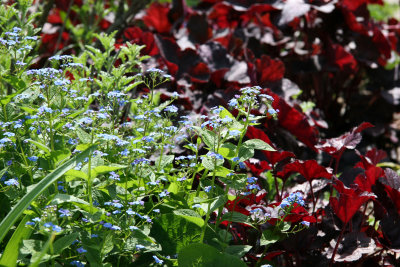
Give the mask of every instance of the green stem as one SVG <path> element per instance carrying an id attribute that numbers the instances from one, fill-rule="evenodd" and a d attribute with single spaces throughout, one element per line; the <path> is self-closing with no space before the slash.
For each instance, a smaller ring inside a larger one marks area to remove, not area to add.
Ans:
<path id="1" fill-rule="evenodd" d="M 159 162 L 157 167 L 157 171 L 160 172 L 162 158 L 164 150 L 164 146 L 163 143 L 164 139 L 162 138 L 164 137 L 162 134 L 161 139 L 161 148 Z"/>
<path id="2" fill-rule="evenodd" d="M 251 107 L 251 103 L 250 106 L 248 108 L 246 115 L 244 128 L 245 128 L 243 133 L 241 135 L 239 139 L 238 146 L 237 144 L 236 151 L 236 157 L 240 156 L 239 155 L 239 151 L 243 141 L 245 134 L 246 134 L 249 123 L 249 118 L 252 106 Z M 235 166 L 236 166 L 237 162 L 234 161 L 233 160 L 231 169 L 234 170 Z"/>
<path id="3" fill-rule="evenodd" d="M 90 207 L 90 213 L 94 212 L 93 211 L 93 201 L 92 192 L 91 167 L 92 154 L 90 153 L 88 156 L 88 179 L 87 183 L 88 193 L 87 191 Z M 92 146 L 94 137 L 94 132 L 92 128 L 91 133 L 91 139 L 90 143 Z"/>
<path id="4" fill-rule="evenodd" d="M 18 139 L 20 147 L 22 157 L 24 162 L 27 167 L 29 166 L 28 171 L 31 183 L 33 184 L 33 182 L 34 184 L 32 171 L 27 160 L 27 158 L 22 147 L 22 144 L 20 139 Z"/>
<path id="5" fill-rule="evenodd" d="M 208 221 L 210 217 L 211 200 L 208 204 L 208 205 L 205 222 L 203 227 L 201 236 L 200 241 L 200 243 L 203 243 L 204 238 L 206 229 L 208 225 Z M 212 181 L 210 194 L 212 197 L 214 192 L 214 188 L 216 173 L 216 164 L 217 160 L 218 159 L 214 158 L 214 167 Z"/>

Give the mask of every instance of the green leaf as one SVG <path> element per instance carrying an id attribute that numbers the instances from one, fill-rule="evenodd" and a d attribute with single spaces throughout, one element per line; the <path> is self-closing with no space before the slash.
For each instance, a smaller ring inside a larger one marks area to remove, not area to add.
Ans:
<path id="1" fill-rule="evenodd" d="M 223 165 L 224 161 L 224 159 L 217 159 L 216 161 L 214 160 L 216 159 L 206 156 L 202 158 L 202 166 L 207 169 L 210 170 L 214 170 L 216 166 L 217 167 Z"/>
<path id="2" fill-rule="evenodd" d="M 137 86 L 143 83 L 143 81 L 137 81 L 133 83 L 124 88 L 124 92 L 126 93 L 130 91 Z"/>
<path id="3" fill-rule="evenodd" d="M 2 81 L 3 80 L 9 84 L 13 87 L 18 90 L 25 89 L 26 87 L 26 85 L 24 81 L 18 77 L 13 75 L 8 75 L 3 77 L 2 76 Z M 7 104 L 9 102 L 8 100 Z M 2 104 L 4 104 L 3 101 Z"/>
<path id="4" fill-rule="evenodd" d="M 75 131 L 78 137 L 82 143 L 87 144 L 91 143 L 91 136 L 83 130 L 81 128 L 77 127 Z"/>
<path id="5" fill-rule="evenodd" d="M 111 164 L 107 166 L 98 166 L 96 167 L 91 170 L 91 176 L 92 178 L 96 177 L 100 174 L 108 173 L 114 171 L 125 168 L 129 167 L 127 165 Z"/>
<path id="6" fill-rule="evenodd" d="M 243 190 L 245 187 L 247 183 L 247 174 L 235 174 L 235 175 L 228 177 L 220 177 L 220 180 L 228 186 L 233 189 L 239 190 Z"/>
<path id="7" fill-rule="evenodd" d="M 50 235 L 52 236 L 49 236 L 48 240 L 43 246 L 40 252 L 36 251 L 32 255 L 30 267 L 37 267 L 42 262 L 42 258 L 44 262 L 45 261 L 49 259 L 50 255 L 46 254 L 49 248 L 55 237 L 55 235 Z M 52 257 L 56 257 L 54 254 Z M 44 260 L 43 258 L 46 256 L 46 257 Z"/>
<path id="8" fill-rule="evenodd" d="M 155 238 L 155 240 L 161 244 L 163 253 L 169 255 L 173 255 L 179 252 L 183 248 L 192 243 L 200 242 L 201 236 L 201 232 L 202 228 L 196 223 L 195 223 L 184 216 L 178 215 L 171 213 L 167 213 L 169 214 L 164 214 L 155 220 L 153 225 L 151 229 L 150 235 Z M 191 217 L 191 219 L 195 219 L 202 220 L 201 218 Z"/>
<path id="9" fill-rule="evenodd" d="M 55 164 L 57 165 L 64 160 L 68 158 L 71 154 L 70 150 L 66 148 L 58 150 L 56 150 L 51 152 L 50 155 L 50 159 L 54 161 L 53 162 L 57 163 Z"/>
<path id="10" fill-rule="evenodd" d="M 228 221 L 233 222 L 244 223 L 248 224 L 248 216 L 244 214 L 235 211 L 233 212 L 228 212 L 223 215 L 221 221 Z"/>
<path id="11" fill-rule="evenodd" d="M 239 267 L 243 267 L 247 266 L 246 264 L 236 257 L 229 254 L 219 252 L 216 248 L 205 244 L 199 243 L 194 243 L 182 249 L 178 255 L 178 263 L 180 267 L 194 267 L 192 266 L 201 267 L 215 267 L 220 266 Z"/>
<path id="12" fill-rule="evenodd" d="M 225 195 L 218 196 L 211 204 L 210 209 L 210 213 L 224 205 L 225 205 L 225 204 L 228 200 L 227 196 L 224 194 Z"/>
<path id="13" fill-rule="evenodd" d="M 63 194 L 58 194 L 51 200 L 50 205 L 58 205 L 64 203 L 78 203 L 82 204 L 89 205 L 89 203 L 81 199 L 71 195 Z"/>
<path id="14" fill-rule="evenodd" d="M 10 267 L 17 266 L 17 261 L 19 253 L 19 249 L 22 243 L 22 240 L 28 239 L 33 229 L 29 227 L 26 227 L 26 223 L 32 218 L 28 215 L 26 215 L 21 221 L 16 230 L 13 234 L 10 240 L 8 241 L 3 253 L 0 259 L 0 266 L 5 266 Z"/>
<path id="15" fill-rule="evenodd" d="M 35 141 L 31 139 L 27 139 L 27 141 L 33 144 L 38 148 L 45 152 L 46 154 L 50 154 L 50 148 L 44 144 L 41 143 L 37 141 Z"/>
<path id="16" fill-rule="evenodd" d="M 252 247 L 253 246 L 245 245 L 231 245 L 233 246 L 228 246 L 225 250 L 226 253 L 234 256 L 240 258 L 244 256 Z"/>
<path id="17" fill-rule="evenodd" d="M 13 98 L 14 97 L 19 94 L 23 92 L 24 90 L 25 92 L 25 88 L 24 88 L 12 94 L 8 95 L 5 96 L 0 99 L 0 101 L 1 105 L 5 105 L 9 103 Z"/>
<path id="18" fill-rule="evenodd" d="M 56 240 L 53 245 L 53 254 L 59 254 L 65 249 L 68 247 L 78 238 L 79 234 L 75 232 L 62 237 Z"/>
<path id="19" fill-rule="evenodd" d="M 229 174 L 233 172 L 229 169 L 222 166 L 217 166 L 216 170 L 215 171 L 215 175 L 218 177 L 225 177 Z M 209 173 L 208 176 L 213 176 L 213 173 Z"/>
<path id="20" fill-rule="evenodd" d="M 275 229 L 273 228 L 271 228 L 264 231 L 263 232 L 260 241 L 260 245 L 263 246 L 269 245 L 277 242 L 282 239 L 283 239 L 283 237 L 281 233 L 274 231 Z"/>
<path id="21" fill-rule="evenodd" d="M 173 210 L 173 213 L 177 215 L 179 215 L 195 217 L 201 218 L 201 217 L 196 211 L 189 209 L 175 209 L 177 210 Z"/>
<path id="22" fill-rule="evenodd" d="M 162 169 L 168 165 L 168 164 L 172 163 L 175 157 L 174 155 L 162 155 L 162 157 L 160 157 L 156 160 L 155 165 L 156 166 L 158 167 L 158 165 L 160 169 Z M 160 164 L 160 160 L 161 158 L 161 162 Z"/>
<path id="23" fill-rule="evenodd" d="M 273 151 L 277 151 L 273 148 L 267 143 L 262 140 L 258 139 L 250 139 L 243 143 L 243 146 L 245 146 L 249 148 L 261 150 Z"/>
<path id="24" fill-rule="evenodd" d="M 287 222 L 283 222 L 283 224 L 281 224 L 280 229 L 282 232 L 287 232 L 291 227 L 291 223 Z"/>
<path id="25" fill-rule="evenodd" d="M 238 156 L 239 158 L 239 162 L 242 162 L 247 160 L 253 157 L 254 155 L 254 149 L 250 148 L 246 146 L 242 146 L 239 148 L 239 152 Z"/>
<path id="26" fill-rule="evenodd" d="M 87 174 L 79 170 L 76 170 L 72 169 L 68 171 L 64 174 L 67 176 L 71 176 L 76 178 L 80 178 L 86 180 L 87 182 L 88 178 Z"/>
<path id="27" fill-rule="evenodd" d="M 212 150 L 216 147 L 217 141 L 217 137 L 216 133 L 206 129 L 201 129 L 203 128 L 195 126 L 191 128 L 193 128 L 198 131 L 201 136 L 203 141 L 207 146 L 210 150 Z"/>
<path id="28" fill-rule="evenodd" d="M 46 176 L 38 183 L 37 183 L 33 189 L 24 195 L 21 199 L 1 222 L 0 225 L 0 243 L 2 242 L 9 229 L 11 228 L 23 212 L 27 209 L 31 202 L 35 200 L 43 191 L 69 170 L 76 166 L 80 162 L 81 162 L 90 154 L 96 149 L 96 146 L 93 146 L 88 149 L 72 158 L 62 165 L 57 168 L 52 172 Z"/>
<path id="29" fill-rule="evenodd" d="M 237 147 L 233 144 L 229 142 L 226 142 L 219 148 L 218 153 L 222 155 L 225 158 L 230 159 L 236 156 L 236 151 Z"/>

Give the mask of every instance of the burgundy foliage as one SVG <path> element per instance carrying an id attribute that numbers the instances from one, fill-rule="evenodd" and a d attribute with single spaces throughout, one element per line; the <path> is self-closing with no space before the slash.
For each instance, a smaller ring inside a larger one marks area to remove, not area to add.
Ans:
<path id="1" fill-rule="evenodd" d="M 308 0 L 265 1 L 229 0 L 198 0 L 196 6 L 188 6 L 185 1 L 175 0 L 170 4 L 153 3 L 119 32 L 117 49 L 126 41 L 146 46 L 142 53 L 152 56 L 146 67 L 159 67 L 174 76 L 167 90 L 178 91 L 181 95 L 177 102 L 187 111 L 206 113 L 211 106 L 224 105 L 244 86 L 257 85 L 274 98 L 273 108 L 279 110 L 277 121 L 268 116 L 258 127 L 249 127 L 246 138 L 262 139 L 278 151 L 263 151 L 245 163 L 249 171 L 259 178 L 258 183 L 263 190 L 226 203 L 225 209 L 251 216 L 251 210 L 259 208 L 272 214 L 290 189 L 300 184 L 306 199 L 306 207 L 296 205 L 285 221 L 296 224 L 302 221 L 310 222 L 310 227 L 286 239 L 279 240 L 266 249 L 259 244 L 260 232 L 274 225 L 277 219 L 273 216 L 255 232 L 248 224 L 221 222 L 221 227 L 229 227 L 233 238 L 232 244 L 253 246 L 244 258 L 249 266 L 255 266 L 260 259 L 278 266 L 324 266 L 338 262 L 367 266 L 393 266 L 400 246 L 400 177 L 394 170 L 378 165 L 384 160 L 393 159 L 393 152 L 399 144 L 397 136 L 398 121 L 394 121 L 393 113 L 398 111 L 400 81 L 395 69 L 385 68 L 394 53 L 399 53 L 400 22 L 392 18 L 387 23 L 377 22 L 372 19 L 367 8 L 367 4 L 383 4 L 382 0 Z M 69 45 L 72 33 L 65 29 L 61 34 L 58 30 L 42 35 L 43 48 L 50 54 Z M 51 11 L 48 22 L 57 29 L 61 29 L 62 20 L 59 10 L 68 11 L 69 1 L 56 1 L 58 6 Z M 316 106 L 311 110 L 302 110 L 301 101 L 312 101 Z M 266 184 L 265 172 L 271 172 L 275 178 L 273 186 Z M 339 173 L 343 169 L 353 170 L 350 180 Z M 367 147 L 365 140 L 376 144 L 387 151 Z M 77 15 L 73 11 L 69 15 L 73 23 L 79 23 Z M 106 30 L 112 23 L 103 20 L 100 28 Z M 161 99 L 169 98 L 164 94 Z"/>

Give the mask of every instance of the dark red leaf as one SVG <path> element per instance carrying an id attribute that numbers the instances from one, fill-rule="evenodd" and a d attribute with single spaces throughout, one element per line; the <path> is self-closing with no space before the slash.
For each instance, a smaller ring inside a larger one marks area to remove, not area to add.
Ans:
<path id="1" fill-rule="evenodd" d="M 208 17 L 213 23 L 213 25 L 215 25 L 219 28 L 232 28 L 236 27 L 239 23 L 240 19 L 239 19 L 243 12 L 238 10 L 233 6 L 226 2 L 221 2 L 215 5 L 214 5 L 212 10 Z"/>
<path id="2" fill-rule="evenodd" d="M 207 21 L 204 15 L 194 14 L 189 17 L 189 19 L 187 23 L 187 27 L 189 34 L 189 38 L 192 42 L 201 44 L 204 43 L 212 37 L 212 30 Z"/>
<path id="3" fill-rule="evenodd" d="M 376 245 L 373 238 L 369 237 L 363 232 L 351 232 L 344 235 L 342 240 L 340 242 L 339 248 L 336 253 L 334 258 L 335 262 L 354 262 L 358 260 L 363 257 L 363 254 L 369 254 L 373 253 L 376 249 Z M 336 245 L 337 240 L 332 240 L 330 243 L 330 248 L 328 248 L 327 253 L 328 258 L 332 257 L 333 250 Z"/>
<path id="4" fill-rule="evenodd" d="M 286 151 L 262 151 L 262 152 L 265 156 L 272 167 L 277 163 L 287 158 L 292 157 L 294 158 L 295 156 L 292 152 Z M 247 131 L 246 136 L 250 139 L 259 139 L 269 144 L 274 148 L 276 148 L 266 134 L 261 130 L 254 127 L 250 126 Z M 255 168 L 253 169 L 258 171 L 257 172 L 261 171 L 262 172 L 271 168 L 268 163 L 264 161 L 260 161 L 257 165 L 256 163 L 255 166 L 251 167 L 251 163 L 247 164 L 250 168 Z M 266 168 L 263 170 L 261 169 Z"/>
<path id="5" fill-rule="evenodd" d="M 373 166 L 370 166 L 365 172 L 365 174 L 360 174 L 356 177 L 355 182 L 355 184 L 358 184 L 360 189 L 364 190 L 365 191 L 372 192 L 371 188 L 376 182 L 380 177 L 384 177 L 384 172 L 381 168 Z"/>
<path id="6" fill-rule="evenodd" d="M 269 57 L 270 56 L 263 55 L 260 59 L 256 59 L 255 65 L 257 70 L 257 79 L 258 83 L 260 86 L 264 86 L 270 83 L 276 82 L 282 79 L 284 75 L 285 69 L 283 62 L 279 60 L 274 60 Z"/>
<path id="7" fill-rule="evenodd" d="M 126 39 L 132 43 L 134 43 L 139 45 L 143 45 L 147 46 L 142 50 L 142 53 L 148 55 L 153 56 L 159 53 L 159 51 L 155 42 L 154 37 L 152 33 L 143 31 L 138 27 L 129 27 L 125 29 L 123 34 Z"/>
<path id="8" fill-rule="evenodd" d="M 210 77 L 210 71 L 208 67 L 205 63 L 201 62 L 200 62 L 189 70 L 188 72 L 192 79 L 192 82 L 203 83 L 205 83 L 209 81 Z"/>
<path id="9" fill-rule="evenodd" d="M 334 186 L 338 192 L 338 198 L 330 197 L 330 204 L 335 214 L 345 223 L 349 222 L 350 220 L 363 204 L 369 200 L 374 198 L 374 195 L 365 192 L 356 187 L 354 188 L 345 188 L 341 181 L 337 180 Z"/>
<path id="10" fill-rule="evenodd" d="M 377 150 L 375 147 L 367 152 L 365 156 L 361 155 L 359 155 L 361 159 L 361 161 L 356 164 L 355 167 L 356 169 L 357 167 L 360 168 L 367 169 L 371 166 L 375 166 L 376 165 L 381 161 L 387 157 L 387 156 L 386 152 L 382 150 Z"/>
<path id="11" fill-rule="evenodd" d="M 400 178 L 398 174 L 393 170 L 389 168 L 386 168 L 384 172 L 385 172 L 385 176 L 386 178 L 385 180 L 390 187 L 394 189 L 399 191 L 400 187 Z"/>
<path id="12" fill-rule="evenodd" d="M 317 145 L 315 147 L 335 157 L 340 155 L 343 150 L 347 149 L 354 149 L 361 140 L 362 136 L 361 136 L 360 132 L 367 128 L 373 127 L 373 125 L 365 122 L 357 127 L 353 128 L 351 132 L 348 132 L 336 138 L 327 139 L 323 140 Z"/>
<path id="13" fill-rule="evenodd" d="M 332 173 L 328 172 L 326 168 L 320 165 L 314 160 L 310 160 L 304 161 L 296 160 L 296 161 L 285 165 L 281 175 L 282 175 L 286 177 L 291 174 L 296 172 L 302 175 L 307 181 L 311 181 L 318 178 L 322 178 L 331 179 L 332 177 Z"/>
<path id="14" fill-rule="evenodd" d="M 331 59 L 334 64 L 338 66 L 340 70 L 347 70 L 353 72 L 357 71 L 357 62 L 352 54 L 346 51 L 343 47 L 343 46 L 337 44 L 333 44 L 329 50 L 326 51 L 331 55 L 332 55 Z"/>
<path id="15" fill-rule="evenodd" d="M 365 5 L 366 8 L 366 4 L 379 4 L 383 5 L 383 1 L 381 0 L 343 0 L 339 2 L 341 5 L 351 11 L 356 11 L 360 6 Z"/>
<path id="16" fill-rule="evenodd" d="M 397 209 L 397 210 L 400 214 L 400 191 L 397 190 L 397 189 L 390 187 L 392 186 L 384 185 L 385 189 L 386 192 L 392 201 L 395 205 Z"/>
<path id="17" fill-rule="evenodd" d="M 305 114 L 297 110 L 289 105 L 286 101 L 275 94 L 269 90 L 265 92 L 270 95 L 274 98 L 273 108 L 279 110 L 278 115 L 278 122 L 282 127 L 286 129 L 295 136 L 302 142 L 308 146 L 315 151 L 318 150 L 314 147 L 317 143 L 319 133 L 316 127 L 312 127 L 309 123 L 307 118 Z M 265 126 L 268 127 L 268 122 Z"/>
<path id="18" fill-rule="evenodd" d="M 143 22 L 149 27 L 153 28 L 156 32 L 161 33 L 169 33 L 171 29 L 171 24 L 169 21 L 167 16 L 169 11 L 169 7 L 167 5 L 154 2 L 149 7 L 146 11 L 146 15 L 143 18 Z"/>
<path id="19" fill-rule="evenodd" d="M 285 151 L 262 151 L 262 152 L 266 157 L 269 163 L 273 166 L 275 166 L 275 164 L 289 158 L 295 158 L 295 154 L 291 153 L 293 152 Z"/>
<path id="20" fill-rule="evenodd" d="M 252 126 L 251 126 L 247 128 L 246 136 L 250 139 L 259 139 L 267 143 L 273 147 L 274 148 L 275 148 L 268 136 L 260 129 L 256 128 Z"/>
<path id="21" fill-rule="evenodd" d="M 270 164 L 266 161 L 255 161 L 257 162 L 251 161 L 246 161 L 245 164 L 249 167 L 251 171 L 255 176 L 259 176 L 259 175 L 267 170 L 270 170 L 271 168 Z"/>
<path id="22" fill-rule="evenodd" d="M 60 15 L 60 10 L 56 8 L 57 9 L 53 9 L 47 18 L 47 22 L 53 24 L 62 24 L 63 22 Z"/>

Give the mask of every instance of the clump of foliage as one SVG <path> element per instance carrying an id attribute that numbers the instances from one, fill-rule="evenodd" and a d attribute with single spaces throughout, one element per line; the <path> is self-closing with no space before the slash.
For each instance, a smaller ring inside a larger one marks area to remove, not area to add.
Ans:
<path id="1" fill-rule="evenodd" d="M 243 1 L 192 1 L 190 8 L 182 0 L 168 4 L 152 3 L 142 16 L 130 21 L 132 11 L 143 7 L 146 1 L 127 1 L 126 6 L 100 1 L 58 1 L 56 10 L 50 5 L 40 6 L 45 16 L 29 12 L 30 0 L 0 7 L 0 44 L 1 98 L 0 124 L 1 182 L 0 265 L 65 266 L 218 266 L 317 266 L 355 264 L 381 265 L 395 264 L 399 247 L 400 181 L 398 165 L 389 162 L 385 151 L 362 144 L 362 132 L 374 133 L 374 117 L 359 117 L 356 121 L 350 116 L 361 99 L 370 99 L 374 94 L 364 93 L 384 76 L 393 72 L 397 58 L 396 31 L 370 19 L 367 9 L 368 0 L 326 2 L 272 1 L 268 4 Z M 397 99 L 388 82 L 379 93 L 382 99 Z M 61 30 L 50 36 L 47 21 Z M 41 38 L 33 25 L 44 25 Z M 351 124 L 355 127 L 342 135 L 343 128 Z M 106 21 L 109 14 L 119 15 L 113 21 Z M 339 117 L 343 120 L 335 126 L 330 123 Z M 377 56 L 371 46 L 381 52 Z M 101 29 L 109 33 L 97 33 Z"/>

